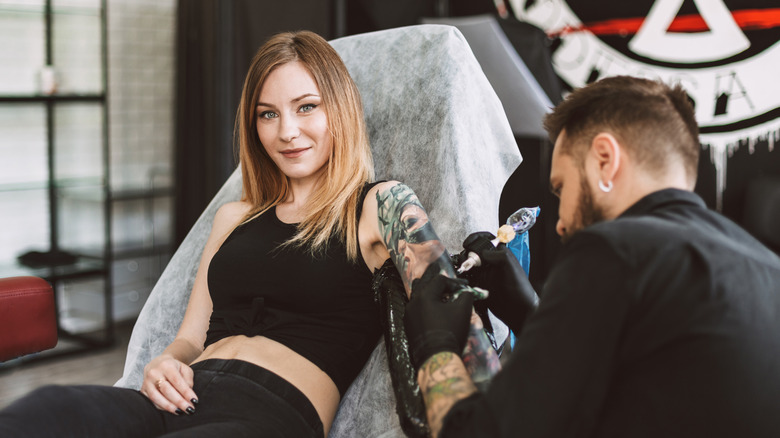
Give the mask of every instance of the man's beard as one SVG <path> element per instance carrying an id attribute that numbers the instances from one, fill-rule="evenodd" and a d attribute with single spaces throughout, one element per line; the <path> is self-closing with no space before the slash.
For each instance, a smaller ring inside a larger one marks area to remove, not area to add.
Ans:
<path id="1" fill-rule="evenodd" d="M 583 174 L 580 179 L 580 194 L 577 209 L 574 216 L 574 222 L 571 227 L 567 228 L 565 233 L 561 238 L 562 242 L 566 242 L 577 232 L 587 227 L 605 219 L 603 211 L 601 207 L 595 205 L 593 201 L 593 195 Z"/>

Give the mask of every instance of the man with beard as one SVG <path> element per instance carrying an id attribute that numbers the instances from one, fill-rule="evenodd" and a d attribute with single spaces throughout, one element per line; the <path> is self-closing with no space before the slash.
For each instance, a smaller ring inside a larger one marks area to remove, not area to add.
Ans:
<path id="1" fill-rule="evenodd" d="M 485 232 L 470 236 L 463 246 L 480 254 L 484 265 L 472 276 L 471 283 L 489 290 L 488 306 L 500 317 L 511 309 L 518 318 L 508 324 L 519 335 L 512 355 L 484 394 L 476 391 L 458 355 L 463 345 L 472 297 L 464 293 L 454 301 L 446 299 L 463 281 L 430 275 L 413 285 L 413 296 L 406 310 L 405 325 L 433 436 L 452 437 L 755 437 L 780 436 L 780 309 L 780 259 L 734 223 L 707 208 L 694 192 L 699 149 L 698 132 L 692 107 L 683 88 L 648 80 L 626 77 L 607 78 L 572 92 L 545 120 L 545 126 L 555 143 L 550 181 L 552 191 L 561 198 L 557 230 L 565 243 L 545 285 L 537 310 L 524 322 L 533 305 L 533 292 L 516 261 L 505 248 L 487 249 Z"/>

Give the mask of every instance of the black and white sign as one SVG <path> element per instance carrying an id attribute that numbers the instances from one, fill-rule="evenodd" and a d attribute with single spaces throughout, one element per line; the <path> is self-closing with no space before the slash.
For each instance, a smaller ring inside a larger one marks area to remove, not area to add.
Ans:
<path id="1" fill-rule="evenodd" d="M 754 0 L 731 1 L 721 0 L 590 0 L 509 0 L 518 18 L 532 23 L 560 39 L 553 55 L 553 62 L 557 73 L 569 87 L 576 88 L 605 76 L 628 75 L 661 79 L 668 83 L 679 82 L 686 88 L 695 103 L 697 120 L 700 126 L 702 144 L 708 148 L 717 174 L 717 206 L 720 210 L 726 183 L 726 161 L 738 148 L 745 147 L 752 151 L 757 142 L 767 142 L 770 153 L 780 141 L 780 5 L 774 2 Z"/>

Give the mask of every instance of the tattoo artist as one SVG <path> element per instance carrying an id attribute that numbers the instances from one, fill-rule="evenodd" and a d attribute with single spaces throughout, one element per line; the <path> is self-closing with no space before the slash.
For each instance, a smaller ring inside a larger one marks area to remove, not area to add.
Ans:
<path id="1" fill-rule="evenodd" d="M 554 145 L 550 181 L 552 190 L 560 199 L 557 231 L 565 243 L 545 283 L 538 308 L 534 310 L 534 292 L 509 250 L 484 245 L 493 235 L 478 233 L 468 237 L 463 246 L 478 253 L 483 263 L 469 282 L 489 291 L 488 307 L 518 335 L 514 351 L 485 392 L 477 391 L 459 356 L 464 344 L 472 298 L 467 292 L 452 300 L 447 298 L 462 287 L 462 280 L 426 274 L 412 285 L 412 296 L 405 313 L 405 325 L 413 364 L 416 368 L 433 437 L 780 437 L 780 258 L 733 222 L 710 210 L 693 190 L 696 181 L 700 146 L 693 108 L 682 86 L 623 76 L 603 79 L 572 92 L 544 121 Z"/>

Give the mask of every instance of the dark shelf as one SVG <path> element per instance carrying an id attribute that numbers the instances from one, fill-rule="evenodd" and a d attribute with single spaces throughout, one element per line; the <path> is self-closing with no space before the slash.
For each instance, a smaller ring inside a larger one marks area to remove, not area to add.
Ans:
<path id="1" fill-rule="evenodd" d="M 52 187 L 59 191 L 64 191 L 77 189 L 92 188 L 103 190 L 104 182 L 103 176 L 95 176 L 91 177 L 67 178 L 50 181 L 46 180 L 34 181 L 27 181 L 11 183 L 0 183 L 0 192 L 21 191 L 44 190 L 50 190 Z"/>
<path id="2" fill-rule="evenodd" d="M 69 102 L 95 102 L 100 103 L 105 102 L 106 98 L 105 94 L 55 94 L 53 95 L 6 95 L 0 96 L 0 103 L 26 103 Z"/>
<path id="3" fill-rule="evenodd" d="M 50 282 L 57 282 L 63 280 L 67 280 L 92 276 L 98 276 L 105 275 L 107 271 L 106 265 L 103 260 L 90 257 L 79 257 L 75 263 L 64 265 L 38 267 L 34 268 L 17 263 L 4 265 L 0 265 L 0 277 L 29 276 L 35 276 L 40 277 Z"/>
<path id="4" fill-rule="evenodd" d="M 110 268 L 111 242 L 111 206 L 106 202 L 110 172 L 108 140 L 108 110 L 106 106 L 108 85 L 106 0 L 98 0 L 98 7 L 55 7 L 54 0 L 45 0 L 40 7 L 23 6 L 9 8 L 13 11 L 41 16 L 44 34 L 44 65 L 55 67 L 55 38 L 61 34 L 53 32 L 54 15 L 61 13 L 94 17 L 99 23 L 99 49 L 101 76 L 100 83 L 93 84 L 98 90 L 78 92 L 59 91 L 52 94 L 8 92 L 0 94 L 0 103 L 6 106 L 21 105 L 39 105 L 45 109 L 45 118 L 43 122 L 46 138 L 47 179 L 43 181 L 24 181 L 2 184 L 0 191 L 46 190 L 48 200 L 48 220 L 49 242 L 44 251 L 32 251 L 23 255 L 24 266 L 19 260 L 0 266 L 0 277 L 35 276 L 50 282 L 57 292 L 65 281 L 94 278 L 103 280 L 103 321 L 92 337 L 81 333 L 71 333 L 63 328 L 60 304 L 60 293 L 55 293 L 55 305 L 60 339 L 71 341 L 81 347 L 68 350 L 74 352 L 88 351 L 112 344 L 114 335 L 112 277 Z M 101 172 L 93 177 L 57 179 L 58 151 L 58 110 L 61 104 L 72 104 L 84 103 L 101 108 L 102 118 L 100 122 L 100 134 Z M 66 196 L 76 199 L 96 199 L 102 203 L 102 225 L 94 231 L 104 236 L 99 248 L 86 248 L 87 252 L 80 250 L 72 253 L 63 248 L 60 226 L 63 212 L 59 202 Z M 57 354 L 40 354 L 35 357 L 50 358 Z"/>
<path id="5" fill-rule="evenodd" d="M 154 189 L 124 189 L 114 190 L 110 192 L 110 201 L 126 201 L 145 200 L 153 198 L 169 196 L 173 196 L 173 190 L 170 188 L 158 188 Z"/>

